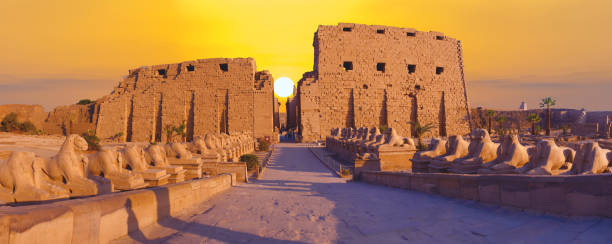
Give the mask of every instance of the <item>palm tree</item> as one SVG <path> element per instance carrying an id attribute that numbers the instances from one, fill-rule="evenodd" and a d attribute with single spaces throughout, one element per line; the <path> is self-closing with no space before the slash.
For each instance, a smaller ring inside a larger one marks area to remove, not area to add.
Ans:
<path id="1" fill-rule="evenodd" d="M 491 134 L 492 123 L 492 119 L 495 115 L 495 111 L 491 110 L 487 110 L 485 114 L 486 117 L 488 117 L 488 133 Z"/>
<path id="2" fill-rule="evenodd" d="M 423 148 L 422 140 L 422 136 L 428 132 L 429 132 L 435 127 L 434 125 L 430 123 L 425 125 L 421 125 L 418 121 L 411 121 L 410 124 L 412 125 L 414 134 L 418 139 L 418 143 L 417 147 L 420 149 Z"/>
<path id="3" fill-rule="evenodd" d="M 550 136 L 551 123 L 551 111 L 550 107 L 556 105 L 556 101 L 551 97 L 546 97 L 544 98 L 543 98 L 540 104 L 540 106 L 541 108 L 546 107 L 547 109 L 547 116 L 546 135 L 549 136 Z"/>
<path id="4" fill-rule="evenodd" d="M 528 115 L 527 119 L 531 124 L 532 122 L 532 134 L 535 135 L 536 135 L 536 124 L 540 122 L 541 120 L 541 119 L 538 114 L 534 113 Z"/>
<path id="5" fill-rule="evenodd" d="M 498 122 L 500 130 L 501 131 L 497 134 L 504 134 L 504 122 L 508 119 L 504 116 L 499 116 L 495 118 L 496 122 Z"/>

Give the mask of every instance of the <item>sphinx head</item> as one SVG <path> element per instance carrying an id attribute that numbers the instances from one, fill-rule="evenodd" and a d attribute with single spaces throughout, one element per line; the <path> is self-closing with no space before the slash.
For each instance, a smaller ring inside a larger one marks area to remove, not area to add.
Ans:
<path id="1" fill-rule="evenodd" d="M 78 135 L 74 134 L 70 135 L 69 135 L 64 145 L 72 145 L 76 151 L 77 150 L 84 151 L 88 149 L 88 144 L 86 140 L 82 137 Z"/>

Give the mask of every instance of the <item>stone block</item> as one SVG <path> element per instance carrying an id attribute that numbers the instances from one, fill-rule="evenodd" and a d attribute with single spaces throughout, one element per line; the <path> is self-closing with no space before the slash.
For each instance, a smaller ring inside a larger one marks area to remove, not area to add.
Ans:
<path id="1" fill-rule="evenodd" d="M 500 194 L 500 188 L 499 183 L 494 179 L 489 177 L 483 178 L 485 177 L 481 177 L 478 181 L 478 191 L 479 201 L 492 204 L 499 204 L 501 203 Z"/>
<path id="2" fill-rule="evenodd" d="M 567 205 L 565 191 L 563 184 L 563 177 L 552 177 L 531 177 L 529 185 L 530 191 L 530 196 L 531 208 L 537 210 L 545 212 L 562 214 L 567 213 Z"/>
<path id="3" fill-rule="evenodd" d="M 447 197 L 457 198 L 461 197 L 461 193 L 460 178 L 458 175 L 449 175 L 443 176 L 441 175 L 439 179 L 439 190 L 441 195 Z"/>

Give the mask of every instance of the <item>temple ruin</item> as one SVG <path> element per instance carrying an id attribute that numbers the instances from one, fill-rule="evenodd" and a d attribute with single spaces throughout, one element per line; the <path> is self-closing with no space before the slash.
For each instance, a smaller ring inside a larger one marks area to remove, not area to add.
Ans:
<path id="1" fill-rule="evenodd" d="M 166 141 L 166 127 L 186 124 L 186 140 L 191 141 L 195 135 L 203 135 L 207 133 L 248 133 L 256 138 L 272 136 L 274 129 L 275 99 L 273 94 L 272 77 L 268 71 L 256 71 L 255 61 L 251 58 L 204 59 L 173 64 L 158 65 L 130 70 L 129 75 L 107 96 L 97 101 L 99 108 L 96 126 L 96 135 L 101 138 L 108 138 L 119 133 L 125 135 L 126 141 Z"/>
<path id="2" fill-rule="evenodd" d="M 373 25 L 340 23 L 335 26 L 319 26 L 314 38 L 314 70 L 305 74 L 298 84 L 298 90 L 295 105 L 298 111 L 296 118 L 302 141 L 324 140 L 332 128 L 340 127 L 392 127 L 401 135 L 412 136 L 411 121 L 417 121 L 421 124 L 431 124 L 436 126 L 432 131 L 434 137 L 470 133 L 470 124 L 469 109 L 464 77 L 461 42 L 438 32 L 423 32 L 412 29 Z"/>

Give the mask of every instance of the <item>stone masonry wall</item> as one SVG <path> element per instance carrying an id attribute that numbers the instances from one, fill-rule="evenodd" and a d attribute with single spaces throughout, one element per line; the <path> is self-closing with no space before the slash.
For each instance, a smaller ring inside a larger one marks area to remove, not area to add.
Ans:
<path id="1" fill-rule="evenodd" d="M 111 94 L 99 100 L 100 110 L 95 133 L 101 138 L 108 138 L 122 131 L 126 141 L 147 141 L 152 140 L 167 141 L 166 128 L 186 123 L 186 139 L 191 140 L 194 136 L 218 132 L 235 133 L 248 132 L 256 137 L 273 136 L 273 123 L 274 101 L 272 85 L 273 78 L 267 71 L 257 72 L 254 59 L 248 58 L 229 59 L 220 58 L 216 59 L 205 59 L 174 64 L 158 65 L 131 70 L 128 75 Z"/>
<path id="2" fill-rule="evenodd" d="M 341 23 L 335 26 L 319 26 L 314 39 L 315 60 L 313 74 L 299 82 L 298 97 L 301 108 L 298 117 L 300 130 L 303 141 L 321 140 L 330 133 L 331 129 L 336 127 L 389 126 L 397 129 L 401 135 L 410 136 L 412 131 L 410 121 L 417 121 L 423 124 L 433 124 L 436 128 L 431 132 L 436 135 L 469 134 L 470 123 L 469 110 L 463 75 L 463 68 L 460 42 L 437 32 L 421 32 L 413 29 L 382 26 Z"/>

